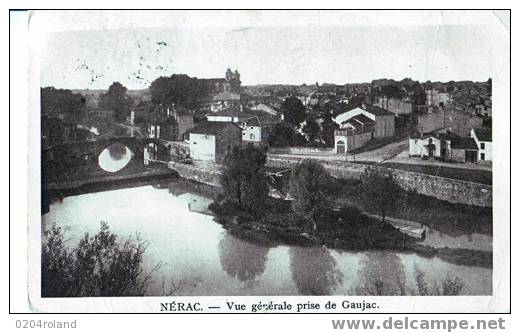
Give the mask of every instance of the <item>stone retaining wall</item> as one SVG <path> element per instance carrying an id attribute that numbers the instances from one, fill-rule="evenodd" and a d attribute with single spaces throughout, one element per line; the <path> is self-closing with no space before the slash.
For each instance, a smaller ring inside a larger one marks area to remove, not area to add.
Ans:
<path id="1" fill-rule="evenodd" d="M 220 177 L 222 173 L 218 167 L 214 166 L 199 166 L 191 164 L 186 164 L 169 161 L 168 164 L 168 168 L 174 170 L 178 173 L 180 177 L 191 180 L 201 183 L 213 186 L 220 186 Z"/>
<path id="2" fill-rule="evenodd" d="M 458 203 L 483 207 L 492 207 L 492 186 L 488 185 L 441 177 L 407 171 L 376 166 L 338 161 L 319 161 L 333 177 L 347 179 L 360 179 L 366 170 L 375 170 L 382 173 L 391 173 L 399 186 L 408 191 L 413 191 L 428 196 L 453 203 Z M 168 167 L 176 171 L 180 177 L 192 180 L 213 186 L 220 186 L 220 177 L 222 173 L 219 166 L 201 166 L 171 162 L 169 162 Z M 267 166 L 277 168 L 288 168 L 296 166 L 302 162 L 302 158 L 297 158 L 269 156 L 267 160 Z"/>
<path id="3" fill-rule="evenodd" d="M 319 161 L 333 177 L 347 179 L 360 179 L 366 169 L 375 170 L 384 173 L 391 173 L 399 186 L 408 191 L 412 191 L 446 201 L 451 202 L 483 207 L 492 207 L 492 186 L 488 185 L 452 179 L 407 171 L 376 166 L 352 163 L 340 161 Z M 269 156 L 267 163 L 268 167 L 285 168 L 297 165 L 303 160 L 299 158 Z"/>

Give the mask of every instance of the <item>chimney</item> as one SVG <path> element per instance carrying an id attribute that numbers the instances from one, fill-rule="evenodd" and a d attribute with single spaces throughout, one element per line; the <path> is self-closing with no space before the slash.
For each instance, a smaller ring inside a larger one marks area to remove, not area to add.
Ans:
<path id="1" fill-rule="evenodd" d="M 243 112 L 243 104 L 240 104 L 240 112 Z"/>

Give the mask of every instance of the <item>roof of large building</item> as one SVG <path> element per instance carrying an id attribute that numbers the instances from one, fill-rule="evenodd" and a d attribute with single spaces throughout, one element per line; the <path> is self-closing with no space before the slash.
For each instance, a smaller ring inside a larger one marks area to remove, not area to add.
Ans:
<path id="1" fill-rule="evenodd" d="M 377 106 L 367 106 L 363 108 L 361 108 L 368 112 L 376 116 L 395 116 L 395 114 L 389 111 L 383 109 Z"/>
<path id="2" fill-rule="evenodd" d="M 244 119 L 253 117 L 256 115 L 255 114 L 247 112 L 241 112 L 241 111 L 230 108 L 212 113 L 207 114 L 207 116 L 214 117 L 236 117 Z"/>
<path id="3" fill-rule="evenodd" d="M 354 129 L 359 131 L 362 130 L 363 126 L 362 124 L 352 120 L 353 119 L 350 119 L 342 123 L 342 125 L 348 124 L 355 128 Z"/>
<path id="4" fill-rule="evenodd" d="M 221 133 L 221 132 L 229 127 L 233 127 L 238 129 L 239 131 L 240 129 L 236 124 L 229 122 L 217 122 L 207 121 L 203 121 L 199 123 L 196 126 L 189 130 L 190 133 L 199 134 L 203 134 L 216 135 Z"/>
<path id="5" fill-rule="evenodd" d="M 371 124 L 376 122 L 365 115 L 363 114 L 359 114 L 350 119 L 351 120 L 353 120 L 359 122 L 363 124 Z"/>
<path id="6" fill-rule="evenodd" d="M 209 83 L 212 83 L 227 82 L 225 78 L 202 78 L 198 80 L 202 81 L 207 82 Z"/>
<path id="7" fill-rule="evenodd" d="M 483 141 L 490 142 L 492 141 L 492 129 L 474 129 L 476 135 L 479 141 Z"/>
<path id="8" fill-rule="evenodd" d="M 465 137 L 456 137 L 458 138 L 453 138 L 451 141 L 451 147 L 454 149 L 475 150 L 478 150 L 478 146 L 473 138 Z"/>

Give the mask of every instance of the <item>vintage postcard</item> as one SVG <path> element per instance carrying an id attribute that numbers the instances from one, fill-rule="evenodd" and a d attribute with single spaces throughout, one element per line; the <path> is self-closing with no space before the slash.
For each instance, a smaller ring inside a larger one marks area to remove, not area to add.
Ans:
<path id="1" fill-rule="evenodd" d="M 29 133 L 29 301 L 34 312 L 357 313 L 510 312 L 510 11 L 324 11 L 34 11 L 30 13 Z"/>

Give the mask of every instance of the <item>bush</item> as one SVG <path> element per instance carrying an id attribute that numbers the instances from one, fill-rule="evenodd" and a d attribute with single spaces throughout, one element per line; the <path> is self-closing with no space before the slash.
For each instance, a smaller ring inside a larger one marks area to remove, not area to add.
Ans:
<path id="1" fill-rule="evenodd" d="M 66 247 L 64 235 L 67 230 L 55 225 L 51 230 L 44 231 L 42 246 L 41 275 L 41 297 L 70 297 L 119 296 L 143 296 L 151 279 L 152 273 L 160 268 L 160 263 L 150 273 L 145 273 L 142 267 L 143 257 L 148 244 L 138 238 L 134 239 L 130 238 L 122 242 L 117 240 L 117 236 L 109 231 L 109 227 L 105 222 L 101 222 L 100 232 L 91 237 L 87 232 L 75 248 Z"/>

